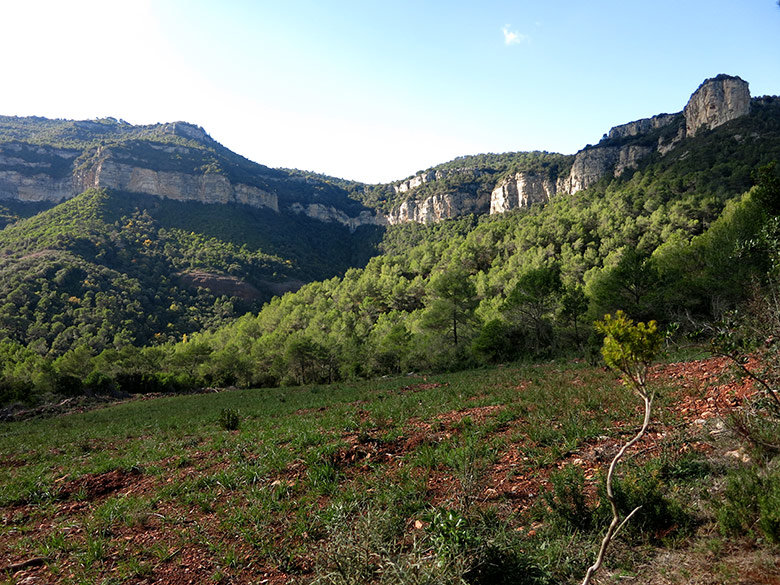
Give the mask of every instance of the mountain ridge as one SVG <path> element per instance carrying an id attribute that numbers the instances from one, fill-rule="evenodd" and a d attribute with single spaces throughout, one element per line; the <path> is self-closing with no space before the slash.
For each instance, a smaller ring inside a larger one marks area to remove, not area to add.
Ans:
<path id="1" fill-rule="evenodd" d="M 316 220 L 343 224 L 353 231 L 364 225 L 393 225 L 406 222 L 430 223 L 471 213 L 500 213 L 546 201 L 558 194 L 575 194 L 609 175 L 618 176 L 639 166 L 639 162 L 655 152 L 665 155 L 684 140 L 701 130 L 711 130 L 750 113 L 751 100 L 748 83 L 736 76 L 722 74 L 702 82 L 680 113 L 658 115 L 614 126 L 597 145 L 587 145 L 573 156 L 554 153 L 510 153 L 461 157 L 391 183 L 372 185 L 294 170 L 270 168 L 242 157 L 212 139 L 202 127 L 185 122 L 135 126 L 112 118 L 90 121 L 54 120 L 0 116 L 0 199 L 59 202 L 92 187 L 147 194 L 178 200 L 208 203 L 237 203 L 275 211 L 306 215 Z M 37 129 L 24 131 L 31 124 Z"/>

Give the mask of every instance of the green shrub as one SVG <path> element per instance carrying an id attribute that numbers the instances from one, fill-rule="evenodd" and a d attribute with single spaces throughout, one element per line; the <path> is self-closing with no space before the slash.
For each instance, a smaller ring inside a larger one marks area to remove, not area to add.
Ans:
<path id="1" fill-rule="evenodd" d="M 471 564 L 471 568 L 464 575 L 464 581 L 470 585 L 542 585 L 548 582 L 544 571 L 531 560 L 512 548 L 490 544 L 476 554 Z"/>
<path id="2" fill-rule="evenodd" d="M 767 539 L 776 544 L 780 544 L 780 473 L 775 473 L 773 477 L 769 478 L 765 481 L 765 488 L 761 493 L 758 500 L 759 508 L 759 526 Z"/>
<path id="3" fill-rule="evenodd" d="M 103 394 L 110 393 L 116 390 L 116 387 L 113 379 L 109 376 L 101 372 L 93 371 L 86 378 L 84 382 L 85 390 L 99 394 Z"/>
<path id="4" fill-rule="evenodd" d="M 593 526 L 593 511 L 588 507 L 584 492 L 584 474 L 579 466 L 567 465 L 557 472 L 550 475 L 552 490 L 544 494 L 545 500 L 550 509 L 551 519 L 556 528 L 566 530 L 578 530 L 589 531 Z"/>
<path id="5" fill-rule="evenodd" d="M 659 540 L 672 533 L 691 528 L 692 519 L 682 504 L 667 495 L 669 490 L 668 484 L 663 480 L 661 470 L 657 464 L 652 463 L 642 467 L 634 468 L 621 478 L 613 478 L 613 490 L 619 511 L 623 514 L 627 514 L 635 508 L 642 506 L 626 528 L 629 534 L 653 540 Z M 605 489 L 603 484 L 601 488 L 602 496 Z"/>
<path id="6" fill-rule="evenodd" d="M 780 543 L 780 470 L 762 470 L 757 467 L 747 467 L 731 471 L 727 477 L 722 499 L 717 508 L 716 515 L 721 533 L 725 536 L 747 536 L 753 539 L 763 537 L 775 543 Z"/>
<path id="7" fill-rule="evenodd" d="M 75 376 L 64 374 L 60 375 L 56 376 L 54 383 L 54 389 L 57 394 L 59 394 L 71 397 L 81 395 L 85 389 L 81 379 Z"/>
<path id="8" fill-rule="evenodd" d="M 237 430 L 240 425 L 240 418 L 239 413 L 237 410 L 229 408 L 223 408 L 220 413 L 218 420 L 218 424 L 224 429 L 230 431 Z"/>
<path id="9" fill-rule="evenodd" d="M 461 555 L 467 550 L 473 547 L 476 542 L 476 535 L 468 519 L 456 511 L 444 509 L 437 509 L 430 514 L 429 518 L 428 533 L 436 551 L 440 557 L 447 558 Z"/>

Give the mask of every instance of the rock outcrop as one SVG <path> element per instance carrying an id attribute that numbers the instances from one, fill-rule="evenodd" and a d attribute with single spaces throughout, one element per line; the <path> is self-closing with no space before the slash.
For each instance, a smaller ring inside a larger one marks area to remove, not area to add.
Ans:
<path id="1" fill-rule="evenodd" d="M 259 208 L 269 208 L 279 212 L 278 197 L 255 186 L 239 183 L 233 184 L 225 175 L 213 173 L 195 174 L 156 170 L 119 162 L 109 158 L 99 158 L 95 164 L 76 173 L 77 193 L 92 187 L 104 188 L 152 195 L 179 201 L 195 201 L 203 203 L 240 203 Z"/>
<path id="2" fill-rule="evenodd" d="M 56 202 L 72 197 L 77 187 L 74 183 L 74 178 L 70 170 L 80 152 L 76 150 L 59 149 L 12 142 L 0 145 L 0 199 L 12 199 L 28 202 L 36 202 L 47 201 Z"/>
<path id="3" fill-rule="evenodd" d="M 556 182 L 547 177 L 529 172 L 520 172 L 512 175 L 497 185 L 491 194 L 490 203 L 490 214 L 503 213 L 514 209 L 527 207 L 535 203 L 544 203 L 550 200 L 558 191 Z"/>
<path id="4" fill-rule="evenodd" d="M 412 199 L 402 203 L 388 214 L 386 218 L 387 223 L 391 225 L 406 222 L 415 222 L 427 224 L 472 213 L 486 213 L 490 207 L 490 195 L 486 193 L 482 195 L 475 195 L 471 193 L 459 191 L 433 195 L 418 201 Z"/>
<path id="5" fill-rule="evenodd" d="M 485 173 L 477 169 L 469 168 L 462 168 L 430 170 L 418 174 L 409 179 L 403 181 L 392 185 L 393 189 L 396 194 L 405 193 L 423 185 L 423 184 L 435 181 L 439 181 L 453 176 L 466 175 L 476 178 Z"/>
<path id="6" fill-rule="evenodd" d="M 165 125 L 164 132 L 193 140 L 200 143 L 213 143 L 214 141 L 202 127 L 185 122 L 178 121 Z"/>
<path id="7" fill-rule="evenodd" d="M 405 193 L 426 183 L 431 181 L 436 180 L 436 171 L 429 170 L 397 184 L 393 184 L 393 189 L 396 194 L 401 193 Z"/>
<path id="8" fill-rule="evenodd" d="M 591 187 L 604 177 L 619 176 L 627 171 L 638 168 L 641 161 L 655 152 L 665 155 L 687 137 L 694 136 L 702 126 L 711 129 L 748 113 L 750 109 L 750 96 L 747 83 L 737 77 L 720 75 L 702 83 L 690 99 L 684 110 L 684 118 L 678 113 L 653 116 L 613 127 L 597 146 L 588 146 L 576 154 L 569 174 L 553 180 L 531 172 L 517 172 L 493 187 L 488 211 L 493 214 L 548 201 L 557 194 L 572 194 Z M 479 212 L 481 202 L 472 201 L 457 210 L 461 202 L 457 195 L 428 197 L 419 201 L 409 199 L 390 213 L 388 222 L 416 221 L 427 223 L 471 212 Z M 396 193 L 406 193 L 430 181 L 439 180 L 441 171 L 429 170 L 394 186 Z M 647 135 L 668 126 L 671 130 L 658 133 L 658 139 Z"/>
<path id="9" fill-rule="evenodd" d="M 614 168 L 614 176 L 620 176 L 624 171 L 638 168 L 639 161 L 653 152 L 653 148 L 648 146 L 636 145 L 628 145 L 620 148 L 618 155 L 618 160 Z"/>
<path id="10" fill-rule="evenodd" d="M 31 202 L 49 201 L 55 203 L 71 198 L 90 188 L 102 188 L 143 194 L 180 201 L 192 201 L 208 204 L 223 204 L 234 203 L 281 212 L 292 211 L 323 221 L 341 223 L 353 231 L 362 225 L 387 225 L 387 218 L 352 202 L 346 207 L 349 211 L 318 203 L 300 203 L 287 199 L 281 202 L 276 188 L 285 189 L 285 183 L 307 183 L 302 193 L 317 192 L 321 183 L 300 177 L 257 173 L 257 184 L 232 180 L 228 174 L 175 161 L 197 160 L 197 150 L 180 144 L 144 142 L 144 154 L 136 155 L 122 148 L 100 147 L 86 151 L 62 149 L 19 142 L 0 143 L 0 198 Z M 200 142 L 213 142 L 201 127 L 177 122 L 162 126 L 160 131 Z M 86 121 L 73 123 L 87 133 L 94 126 L 103 127 L 97 122 Z M 258 184 L 268 185 L 262 189 Z"/>
<path id="11" fill-rule="evenodd" d="M 689 100 L 684 110 L 685 125 L 680 127 L 676 135 L 665 139 L 661 136 L 653 147 L 641 142 L 641 138 L 651 132 L 672 124 L 679 118 L 679 114 L 662 114 L 613 127 L 605 137 L 606 145 L 586 148 L 577 153 L 569 177 L 558 181 L 557 192 L 575 193 L 591 186 L 606 176 L 618 176 L 627 170 L 637 168 L 641 160 L 656 151 L 663 155 L 667 153 L 686 137 L 694 136 L 701 127 L 712 129 L 729 121 L 748 114 L 750 110 L 750 95 L 747 83 L 738 77 L 720 75 L 702 83 Z M 629 140 L 628 144 L 612 147 L 608 141 Z M 640 139 L 640 143 L 631 143 L 630 138 Z"/>
<path id="12" fill-rule="evenodd" d="M 357 216 L 351 217 L 343 211 L 330 206 L 316 203 L 303 204 L 296 202 L 290 205 L 290 210 L 295 213 L 302 214 L 314 219 L 325 222 L 334 222 L 339 223 L 347 227 L 353 232 L 359 227 L 365 225 L 387 225 L 388 220 L 385 216 L 368 211 L 362 211 Z"/>
<path id="13" fill-rule="evenodd" d="M 246 161 L 245 165 L 228 156 L 226 165 L 211 165 L 202 152 L 216 153 L 223 149 L 201 127 L 182 122 L 139 128 L 122 123 L 107 124 L 102 121 L 63 122 L 65 130 L 84 134 L 87 144 L 112 144 L 115 135 L 134 130 L 126 151 L 109 146 L 79 150 L 38 146 L 23 141 L 0 143 L 0 199 L 57 202 L 74 196 L 90 187 L 103 187 L 172 199 L 214 204 L 238 203 L 280 212 L 298 213 L 325 222 L 337 222 L 353 231 L 363 225 L 391 225 L 408 221 L 430 223 L 470 213 L 498 213 L 550 200 L 555 194 L 572 194 L 591 187 L 605 177 L 616 176 L 638 167 L 641 161 L 655 152 L 665 155 L 687 138 L 704 129 L 712 129 L 749 113 L 751 102 L 748 84 L 737 76 L 721 75 L 704 81 L 690 98 L 682 114 L 662 114 L 613 127 L 597 146 L 588 146 L 575 155 L 569 174 L 559 175 L 519 171 L 493 186 L 487 175 L 496 169 L 467 167 L 430 169 L 385 188 L 408 198 L 385 216 L 354 203 L 339 204 L 341 193 L 328 192 L 321 180 L 270 169 Z M 146 150 L 135 150 L 133 140 L 144 143 Z M 426 184 L 455 178 L 431 189 Z M 292 182 L 307 183 L 302 187 L 289 188 Z M 238 173 L 223 170 L 239 167 Z"/>
<path id="14" fill-rule="evenodd" d="M 75 188 L 73 177 L 56 178 L 44 173 L 39 173 L 31 175 L 9 170 L 0 170 L 0 199 L 12 199 L 27 202 L 37 202 L 46 201 L 57 202 L 73 197 Z"/>
<path id="15" fill-rule="evenodd" d="M 750 95 L 748 83 L 738 77 L 723 75 L 705 80 L 691 97 L 684 110 L 686 126 L 686 136 L 693 138 L 700 128 L 713 129 L 732 120 L 748 114 L 750 110 Z"/>
<path id="16" fill-rule="evenodd" d="M 616 165 L 620 158 L 620 149 L 615 147 L 594 147 L 582 150 L 577 153 L 569 175 L 567 192 L 573 194 L 581 190 L 587 189 L 609 173 L 613 173 Z"/>
<path id="17" fill-rule="evenodd" d="M 638 120 L 613 127 L 606 136 L 609 139 L 617 139 L 637 136 L 665 126 L 672 122 L 676 119 L 676 114 L 661 114 L 653 117 Z"/>

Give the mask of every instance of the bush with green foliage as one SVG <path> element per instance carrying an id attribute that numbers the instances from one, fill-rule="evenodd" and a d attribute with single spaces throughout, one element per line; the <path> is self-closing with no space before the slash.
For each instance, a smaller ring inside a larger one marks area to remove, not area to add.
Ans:
<path id="1" fill-rule="evenodd" d="M 747 536 L 753 539 L 763 538 L 775 544 L 780 544 L 780 468 L 775 465 L 765 469 L 755 466 L 749 466 L 731 471 L 726 478 L 726 485 L 717 508 L 717 519 L 719 527 L 724 536 Z"/>
<path id="2" fill-rule="evenodd" d="M 228 408 L 223 408 L 220 412 L 218 419 L 219 426 L 226 430 L 231 431 L 237 430 L 240 425 L 240 415 L 237 410 Z"/>
<path id="3" fill-rule="evenodd" d="M 580 467 L 573 465 L 567 465 L 555 473 L 551 474 L 550 479 L 552 489 L 544 493 L 544 498 L 550 510 L 549 517 L 556 529 L 563 532 L 582 531 L 588 532 L 593 529 L 595 520 L 594 511 L 587 503 L 584 488 L 584 473 Z"/>

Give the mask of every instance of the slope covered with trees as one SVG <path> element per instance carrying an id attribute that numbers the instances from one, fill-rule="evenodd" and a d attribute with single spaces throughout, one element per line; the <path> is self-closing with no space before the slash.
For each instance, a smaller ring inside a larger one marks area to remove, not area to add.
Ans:
<path id="1" fill-rule="evenodd" d="M 436 195 L 444 195 L 456 192 L 467 193 L 476 197 L 490 194 L 497 184 L 512 173 L 523 172 L 535 173 L 553 180 L 568 173 L 571 167 L 573 156 L 537 151 L 525 152 L 491 153 L 463 156 L 418 172 L 403 181 L 389 184 L 368 185 L 346 181 L 332 180 L 335 184 L 342 186 L 351 198 L 358 200 L 368 206 L 384 212 L 389 212 L 404 202 L 413 199 L 421 200 Z M 413 189 L 401 190 L 398 186 L 418 176 L 429 176 L 435 179 L 421 184 Z"/>
<path id="2" fill-rule="evenodd" d="M 619 308 L 635 319 L 654 319 L 690 329 L 702 319 L 716 319 L 743 300 L 767 275 L 777 170 L 766 165 L 780 158 L 780 103 L 774 98 L 754 102 L 751 114 L 684 140 L 669 152 L 645 157 L 638 168 L 574 194 L 555 197 L 549 204 L 492 216 L 468 216 L 430 226 L 407 224 L 386 228 L 378 255 L 369 260 L 378 233 L 362 227 L 352 236 L 343 228 L 291 214 L 274 214 L 277 223 L 262 220 L 263 211 L 234 206 L 204 206 L 120 193 L 90 192 L 5 230 L 0 237 L 5 256 L 4 307 L 0 307 L 8 397 L 27 397 L 57 388 L 75 360 L 94 375 L 71 391 L 115 385 L 131 391 L 141 376 L 155 389 L 160 379 L 177 379 L 180 386 L 304 383 L 418 370 L 438 370 L 594 348 L 589 322 Z M 198 271 L 239 281 L 259 294 L 235 296 L 192 286 L 186 275 Z M 509 158 L 485 154 L 470 161 L 512 173 Z M 517 164 L 565 164 L 536 154 L 513 158 Z M 260 304 L 289 285 L 318 279 L 295 292 Z M 462 168 L 465 161 L 452 161 L 452 168 Z"/>
<path id="3" fill-rule="evenodd" d="M 351 236 L 346 228 L 298 216 L 278 216 L 270 211 L 240 206 L 209 206 L 164 200 L 149 196 L 92 190 L 0 232 L 3 277 L 0 287 L 4 302 L 0 310 L 0 330 L 4 338 L 35 347 L 37 352 L 59 354 L 80 343 L 99 351 L 113 344 L 146 344 L 181 338 L 182 334 L 212 327 L 246 311 L 256 310 L 275 293 L 299 287 L 302 283 L 346 270 L 352 264 L 365 262 L 372 248 L 370 232 Z M 200 274 L 202 287 L 194 286 L 186 277 L 193 273 Z"/>

